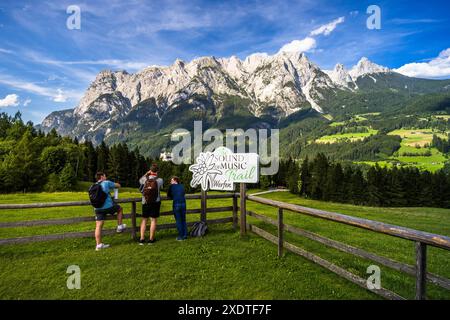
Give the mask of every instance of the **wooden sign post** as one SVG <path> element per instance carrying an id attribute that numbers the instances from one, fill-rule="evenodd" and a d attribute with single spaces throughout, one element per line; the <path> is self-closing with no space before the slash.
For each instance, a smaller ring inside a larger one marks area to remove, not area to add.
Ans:
<path id="1" fill-rule="evenodd" d="M 219 147 L 212 152 L 202 152 L 196 159 L 195 163 L 188 168 L 192 173 L 191 187 L 196 188 L 199 184 L 201 187 L 201 221 L 206 222 L 206 196 L 207 190 L 230 191 L 235 189 L 235 183 L 240 183 L 240 232 L 241 236 L 246 234 L 247 225 L 246 216 L 246 183 L 257 183 L 259 180 L 259 157 L 257 153 L 233 153 L 230 149 L 223 147 Z M 233 226 L 237 228 L 237 195 L 233 197 Z"/>
<path id="2" fill-rule="evenodd" d="M 246 184 L 244 183 L 240 183 L 240 235 L 242 236 L 246 234 Z"/>
<path id="3" fill-rule="evenodd" d="M 207 199 L 207 191 L 203 190 L 201 190 L 201 214 L 200 219 L 202 222 L 206 222 L 206 217 Z"/>

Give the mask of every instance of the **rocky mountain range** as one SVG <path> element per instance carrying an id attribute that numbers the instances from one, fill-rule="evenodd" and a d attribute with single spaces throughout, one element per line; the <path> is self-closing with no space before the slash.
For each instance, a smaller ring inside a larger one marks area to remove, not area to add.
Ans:
<path id="1" fill-rule="evenodd" d="M 39 128 L 47 132 L 54 128 L 61 134 L 76 137 L 81 141 L 89 139 L 97 144 L 112 137 L 114 141 L 125 140 L 130 131 L 150 131 L 168 127 L 188 125 L 188 121 L 197 118 L 207 119 L 211 126 L 218 122 L 231 123 L 235 126 L 239 124 L 239 117 L 247 118 L 247 123 L 258 125 L 276 122 L 302 110 L 308 109 L 321 114 L 333 113 L 330 101 L 340 94 L 349 95 L 366 90 L 372 90 L 374 86 L 386 86 L 390 90 L 411 90 L 411 86 L 431 91 L 443 89 L 441 84 L 428 86 L 422 84 L 431 80 L 408 78 L 363 58 L 349 71 L 340 63 L 332 70 L 322 70 L 308 59 L 305 54 L 282 52 L 274 55 L 254 54 L 242 60 L 234 56 L 228 58 L 202 57 L 189 62 L 177 60 L 170 66 L 150 66 L 137 73 L 131 74 L 125 71 L 102 70 L 89 87 L 77 106 L 73 109 L 53 112 L 45 118 Z"/>

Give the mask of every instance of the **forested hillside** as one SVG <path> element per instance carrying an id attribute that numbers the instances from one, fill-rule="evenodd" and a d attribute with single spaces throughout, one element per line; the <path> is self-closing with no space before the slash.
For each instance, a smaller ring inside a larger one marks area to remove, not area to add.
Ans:
<path id="1" fill-rule="evenodd" d="M 60 190 L 67 191 L 75 190 L 78 181 L 94 181 L 96 171 L 105 171 L 110 179 L 120 183 L 124 186 L 137 187 L 139 178 L 147 171 L 153 162 L 158 162 L 160 169 L 160 175 L 166 179 L 173 175 L 177 175 L 186 181 L 190 181 L 190 173 L 185 165 L 176 166 L 169 162 L 163 162 L 158 159 L 147 158 L 141 155 L 138 149 L 129 150 L 125 143 L 109 146 L 103 143 L 95 147 L 89 141 L 82 143 L 68 137 L 60 137 L 54 129 L 47 134 L 36 130 L 30 122 L 24 123 L 19 112 L 13 118 L 5 113 L 0 113 L 0 192 L 4 193 L 9 192 L 54 191 Z"/>

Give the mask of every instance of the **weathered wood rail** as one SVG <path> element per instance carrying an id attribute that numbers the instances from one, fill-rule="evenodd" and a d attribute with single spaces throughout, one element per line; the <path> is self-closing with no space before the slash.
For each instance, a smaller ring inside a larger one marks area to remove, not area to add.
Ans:
<path id="1" fill-rule="evenodd" d="M 405 299 L 399 295 L 384 288 L 376 289 L 368 289 L 367 280 L 360 277 L 320 257 L 284 240 L 284 233 L 289 232 L 320 243 L 343 252 L 362 258 L 376 262 L 382 265 L 415 277 L 416 287 L 415 299 L 421 300 L 426 298 L 426 285 L 427 281 L 450 291 L 450 279 L 428 272 L 426 267 L 427 263 L 426 254 L 428 245 L 450 251 L 450 237 L 421 231 L 385 223 L 350 216 L 338 213 L 319 210 L 246 194 L 245 185 L 241 184 L 239 195 L 241 199 L 240 214 L 240 231 L 243 236 L 249 230 L 278 246 L 278 256 L 282 257 L 284 249 L 288 250 L 320 265 L 325 268 L 350 281 L 387 299 Z M 416 264 L 413 266 L 371 253 L 356 247 L 339 242 L 300 228 L 283 223 L 284 210 L 323 219 L 408 240 L 415 242 Z M 278 216 L 276 220 L 246 209 L 245 200 L 278 208 Z M 277 228 L 277 236 L 270 233 L 253 224 L 247 222 L 246 215 L 274 226 Z"/>
<path id="2" fill-rule="evenodd" d="M 248 230 L 277 245 L 279 258 L 283 255 L 284 250 L 288 250 L 313 262 L 356 284 L 381 296 L 388 299 L 405 299 L 399 295 L 385 288 L 373 289 L 368 288 L 366 280 L 318 256 L 284 240 L 284 232 L 290 232 L 338 250 L 358 257 L 376 262 L 382 265 L 415 277 L 416 281 L 416 291 L 415 298 L 421 300 L 426 298 L 426 283 L 428 282 L 446 289 L 450 291 L 450 280 L 427 271 L 427 245 L 450 251 L 450 237 L 421 231 L 371 220 L 354 217 L 338 213 L 319 210 L 246 194 L 246 184 L 241 184 L 239 193 L 231 193 L 210 195 L 203 191 L 200 195 L 187 195 L 185 199 L 200 199 L 200 208 L 186 210 L 188 214 L 200 214 L 200 220 L 211 224 L 232 223 L 234 229 L 240 228 L 240 234 L 245 235 Z M 415 243 L 416 262 L 414 266 L 393 260 L 335 240 L 330 239 L 312 232 L 283 223 L 285 210 L 295 213 L 303 214 L 408 240 Z M 6 222 L 0 223 L 0 228 L 8 228 L 36 226 L 64 225 L 95 221 L 93 214 L 91 217 L 83 217 Z M 93 231 L 85 231 L 12 238 L 0 239 L 0 245 L 88 237 L 93 237 Z M 50 208 L 81 206 L 90 206 L 90 201 L 73 201 L 69 202 L 56 202 L 25 204 L 0 204 L 0 210 L 15 209 Z M 136 219 L 141 216 L 137 211 L 137 203 L 141 203 L 141 198 L 116 199 L 116 203 L 131 203 L 131 213 L 124 214 L 124 219 L 131 219 L 131 227 L 126 230 L 135 240 L 138 229 Z M 278 212 L 276 220 L 247 209 L 247 200 L 277 208 Z M 260 220 L 277 228 L 277 236 L 253 224 L 247 222 L 247 216 Z M 207 208 L 207 199 L 228 199 L 232 199 L 232 206 L 213 207 Z M 207 220 L 207 213 L 224 212 L 231 211 L 233 216 L 223 218 Z M 167 229 L 176 228 L 175 222 L 159 225 L 157 229 Z M 104 230 L 105 235 L 115 234 L 115 229 Z M 173 215 L 172 211 L 161 212 L 161 216 Z M 106 220 L 115 220 L 115 217 L 108 216 Z M 162 201 L 168 201 L 168 197 L 162 197 Z M 195 222 L 188 222 L 189 227 Z"/>
<path id="3" fill-rule="evenodd" d="M 237 230 L 238 212 L 237 199 L 238 195 L 234 193 L 218 194 L 209 195 L 205 192 L 200 195 L 186 195 L 186 199 L 201 199 L 201 207 L 194 209 L 187 209 L 187 214 L 200 214 L 200 221 L 204 221 L 211 224 L 233 223 L 233 227 Z M 81 217 L 54 219 L 48 219 L 7 222 L 0 223 L 0 228 L 11 228 L 35 226 L 45 226 L 75 224 L 96 221 L 93 213 L 90 217 Z M 0 239 L 0 245 L 26 243 L 38 241 L 44 241 L 74 238 L 93 237 L 93 231 L 84 231 L 82 232 L 73 232 L 57 234 L 38 235 L 23 237 Z M 90 201 L 73 201 L 69 202 L 53 202 L 41 203 L 19 204 L 0 204 L 0 210 L 54 208 L 62 207 L 91 206 Z M 132 238 L 136 240 L 136 233 L 139 229 L 137 225 L 136 218 L 143 216 L 137 213 L 137 203 L 141 203 L 141 198 L 116 199 L 115 203 L 131 203 L 131 213 L 124 214 L 124 219 L 131 219 L 131 228 L 127 228 L 125 232 L 131 233 Z M 211 207 L 207 208 L 207 199 L 228 199 L 232 199 L 232 206 Z M 230 217 L 207 220 L 207 213 L 227 212 L 232 211 L 232 216 Z M 177 228 L 175 223 L 157 225 L 159 230 Z M 108 235 L 116 233 L 114 229 L 103 230 L 103 234 Z M 159 214 L 162 216 L 168 216 L 173 215 L 173 211 L 166 211 Z M 115 220 L 116 216 L 107 216 L 105 220 Z M 170 200 L 166 197 L 161 197 L 162 201 Z M 188 222 L 189 227 L 196 222 Z"/>

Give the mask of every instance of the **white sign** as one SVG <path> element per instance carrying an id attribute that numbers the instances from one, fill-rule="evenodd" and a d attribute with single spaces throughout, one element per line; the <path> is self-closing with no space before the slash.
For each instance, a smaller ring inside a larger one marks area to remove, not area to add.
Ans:
<path id="1" fill-rule="evenodd" d="M 223 147 L 219 147 L 213 152 L 200 153 L 196 160 L 196 163 L 190 166 L 189 169 L 193 174 L 190 185 L 194 187 L 201 185 L 202 190 L 234 190 L 234 183 L 257 183 L 259 180 L 259 156 L 255 153 L 233 153 L 230 149 Z"/>

